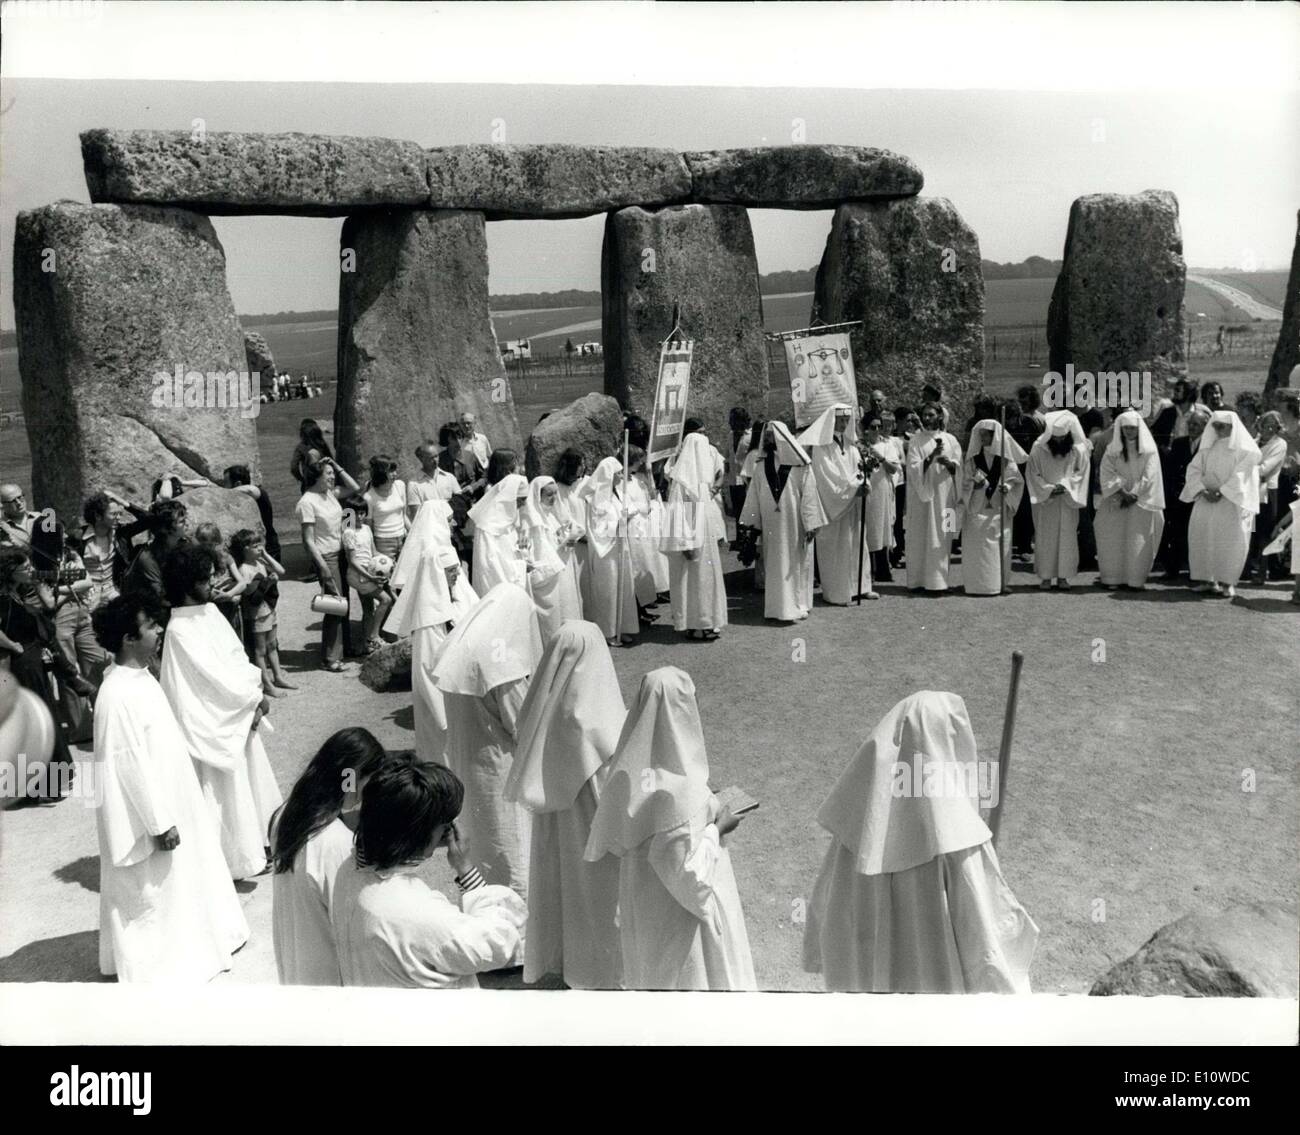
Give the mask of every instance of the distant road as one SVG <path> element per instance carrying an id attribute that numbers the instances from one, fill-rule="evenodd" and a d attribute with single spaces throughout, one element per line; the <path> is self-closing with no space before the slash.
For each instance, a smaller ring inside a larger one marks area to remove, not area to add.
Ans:
<path id="1" fill-rule="evenodd" d="M 1281 320 L 1284 314 L 1281 310 L 1264 303 L 1240 289 L 1209 276 L 1188 275 L 1187 280 L 1198 284 L 1219 295 L 1254 319 L 1269 320 Z"/>

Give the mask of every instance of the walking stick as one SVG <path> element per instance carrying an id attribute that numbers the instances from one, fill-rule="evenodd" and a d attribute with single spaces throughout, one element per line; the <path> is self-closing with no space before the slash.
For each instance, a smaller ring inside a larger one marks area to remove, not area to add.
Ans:
<path id="1" fill-rule="evenodd" d="M 620 539 L 627 540 L 630 559 L 630 542 L 627 531 L 627 512 L 629 465 L 629 432 L 625 430 L 623 434 L 623 452 L 622 456 L 623 478 L 619 520 L 616 524 L 615 552 L 617 566 L 616 609 L 614 625 L 616 638 L 621 638 L 622 601 L 624 597 L 624 577 L 622 557 L 623 548 L 618 543 Z"/>
<path id="2" fill-rule="evenodd" d="M 1000 449 L 998 485 L 996 490 L 999 502 L 999 595 L 1007 592 L 1005 573 L 1005 496 L 1002 490 L 1005 464 L 1006 407 L 1004 402 L 1000 409 L 1000 424 L 999 445 Z"/>
<path id="3" fill-rule="evenodd" d="M 1019 683 L 1024 657 L 1023 653 L 1017 650 L 1012 653 L 1011 675 L 1005 711 L 998 763 L 998 775 L 999 785 L 997 801 L 988 818 L 988 823 L 992 836 L 992 842 L 996 846 L 1004 806 L 1017 704 Z"/>
<path id="4" fill-rule="evenodd" d="M 860 606 L 862 601 L 861 582 L 865 552 L 866 536 L 867 481 L 865 468 L 863 468 L 864 479 L 860 501 L 860 522 L 857 573 L 855 580 L 856 604 Z M 860 457 L 860 469 L 866 463 Z"/>

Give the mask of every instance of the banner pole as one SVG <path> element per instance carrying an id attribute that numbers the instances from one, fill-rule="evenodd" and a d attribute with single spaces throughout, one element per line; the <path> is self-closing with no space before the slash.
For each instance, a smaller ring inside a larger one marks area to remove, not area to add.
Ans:
<path id="1" fill-rule="evenodd" d="M 620 506 L 620 519 L 616 526 L 615 553 L 617 557 L 617 576 L 615 626 L 615 638 L 622 641 L 621 622 L 623 611 L 624 588 L 623 551 L 626 546 L 630 557 L 630 544 L 627 531 L 627 504 L 629 488 L 629 431 L 624 430 L 623 435 L 622 459 L 623 475 L 622 492 Z M 624 545 L 619 544 L 620 540 L 626 541 Z"/>
<path id="2" fill-rule="evenodd" d="M 999 503 L 999 595 L 1006 593 L 1007 589 L 1005 574 L 1005 495 L 1002 491 L 1006 456 L 1005 452 L 1006 408 L 1004 401 L 1000 410 L 1000 428 L 999 441 L 1000 445 L 998 485 L 997 492 Z"/>

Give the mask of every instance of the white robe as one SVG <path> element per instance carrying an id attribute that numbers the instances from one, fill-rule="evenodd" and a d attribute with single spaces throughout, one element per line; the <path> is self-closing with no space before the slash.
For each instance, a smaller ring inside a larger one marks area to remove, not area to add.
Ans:
<path id="1" fill-rule="evenodd" d="M 481 598 L 500 582 L 507 581 L 528 589 L 529 583 L 526 561 L 519 551 L 519 531 L 513 527 L 501 533 L 492 533 L 476 526 L 473 544 L 473 588 Z"/>
<path id="2" fill-rule="evenodd" d="M 359 868 L 352 859 L 342 865 L 338 874 L 331 916 L 344 986 L 450 989 L 479 987 L 475 974 L 507 967 L 520 948 L 520 930 L 527 916 L 524 904 L 515 893 L 501 886 L 483 886 L 462 894 L 460 910 L 415 873 L 420 867 L 381 871 Z"/>
<path id="3" fill-rule="evenodd" d="M 1241 472 L 1244 463 L 1237 452 L 1219 444 L 1205 445 L 1197 451 L 1188 467 L 1185 486 L 1180 498 L 1184 501 L 1194 501 L 1188 525 L 1188 547 L 1190 578 L 1235 586 L 1245 565 L 1256 513 L 1243 506 L 1232 496 L 1234 480 L 1239 481 L 1246 475 Z M 1225 494 L 1218 500 L 1211 502 L 1198 495 L 1204 489 L 1218 489 Z M 1258 510 L 1258 491 L 1256 487 L 1253 507 Z M 1248 475 L 1258 477 L 1252 468 Z"/>
<path id="4" fill-rule="evenodd" d="M 654 605 L 660 592 L 670 591 L 670 561 L 659 546 L 658 536 L 663 526 L 663 503 L 655 490 L 649 474 L 642 472 L 633 476 L 628 496 L 629 516 L 628 528 L 635 580 L 637 602 L 642 606 Z"/>
<path id="5" fill-rule="evenodd" d="M 716 826 L 706 825 L 696 846 L 692 847 L 689 824 L 654 836 L 621 857 L 620 888 L 620 918 L 625 986 L 633 990 L 755 990 L 757 986 L 743 914 L 729 853 L 720 843 Z"/>
<path id="6" fill-rule="evenodd" d="M 292 870 L 272 875 L 272 937 L 280 984 L 316 986 L 339 986 L 343 984 L 330 914 L 335 884 L 340 868 L 351 860 L 353 849 L 353 833 L 341 819 L 337 818 L 313 835 L 295 856 Z"/>
<path id="7" fill-rule="evenodd" d="M 872 586 L 866 531 L 862 523 L 864 501 L 856 495 L 856 486 L 863 484 L 857 447 L 846 440 L 842 448 L 833 441 L 826 445 L 815 445 L 810 448 L 811 467 L 827 523 L 817 530 L 815 539 L 817 567 L 824 601 L 834 605 L 846 605 L 859 594 L 871 592 Z M 854 576 L 860 562 L 862 570 L 854 587 Z"/>
<path id="8" fill-rule="evenodd" d="M 465 790 L 463 808 L 457 823 L 468 856 L 489 883 L 507 886 L 527 901 L 531 817 L 527 810 L 503 799 L 503 789 L 511 767 L 518 715 L 528 688 L 527 677 L 496 688 L 483 697 L 444 691 L 448 728 L 447 766 L 462 780 Z"/>
<path id="9" fill-rule="evenodd" d="M 265 870 L 269 822 L 283 800 L 258 732 L 252 728 L 253 717 L 263 698 L 261 669 L 249 662 L 237 635 L 213 604 L 173 608 L 166 632 L 161 665 L 161 684 L 187 742 L 232 878 L 245 880 Z"/>
<path id="10" fill-rule="evenodd" d="M 580 538 L 574 545 L 567 545 L 561 549 L 560 554 L 572 573 L 584 610 L 588 600 L 587 583 L 585 577 L 588 553 L 588 545 L 586 541 L 586 501 L 580 494 L 588 478 L 584 477 L 571 485 L 556 483 L 558 498 L 556 508 Z"/>
<path id="11" fill-rule="evenodd" d="M 815 530 L 826 522 L 809 466 L 792 466 L 779 502 L 774 499 L 763 464 L 757 462 L 740 518 L 743 525 L 759 529 L 762 533 L 764 616 L 769 619 L 796 621 L 807 617 L 813 604 L 813 545 L 805 539 L 807 532 Z"/>
<path id="12" fill-rule="evenodd" d="M 876 467 L 872 472 L 866 506 L 866 536 L 868 551 L 877 552 L 892 549 L 895 544 L 894 525 L 896 517 L 896 477 L 901 477 L 905 459 L 899 439 L 890 438 L 870 446 L 874 454 L 901 466 L 898 475 L 891 474 L 882 466 Z"/>
<path id="13" fill-rule="evenodd" d="M 147 669 L 113 665 L 104 676 L 94 714 L 94 748 L 100 797 L 96 811 L 100 851 L 100 911 L 99 962 L 101 972 L 125 982 L 202 983 L 231 968 L 231 956 L 250 936 L 182 735 L 161 688 Z M 176 827 L 181 842 L 171 851 L 157 850 L 153 837 Z"/>
<path id="14" fill-rule="evenodd" d="M 563 557 L 554 530 L 544 523 L 530 527 L 530 558 L 536 566 L 528 574 L 531 593 L 535 604 L 543 645 L 550 640 L 565 620 L 583 618 L 583 608 L 576 575 L 569 564 Z"/>
<path id="15" fill-rule="evenodd" d="M 599 626 L 607 639 L 625 635 L 638 635 L 640 628 L 637 603 L 635 571 L 628 540 L 622 536 L 611 536 L 599 542 L 589 534 L 586 574 L 587 591 L 584 597 L 584 616 Z M 591 533 L 595 519 L 592 514 L 592 502 L 588 499 L 587 532 Z"/>
<path id="16" fill-rule="evenodd" d="M 1009 459 L 1004 462 L 1002 481 L 1010 490 L 1003 495 L 1002 522 L 999 526 L 998 494 L 995 489 L 992 501 L 986 495 L 987 483 L 977 485 L 973 482 L 978 471 L 973 461 L 967 463 L 966 476 L 968 487 L 963 520 L 962 555 L 963 586 L 967 595 L 997 595 L 1011 580 L 1012 533 L 1013 520 L 1024 493 L 1024 480 L 1014 461 Z M 985 450 L 985 459 L 990 464 L 998 455 L 996 450 Z M 1002 557 L 1001 574 L 998 567 L 1000 553 Z"/>
<path id="17" fill-rule="evenodd" d="M 949 433 L 932 434 L 919 430 L 910 440 L 907 453 L 905 536 L 907 585 L 910 589 L 947 590 L 951 544 L 961 525 L 960 507 L 963 496 L 961 464 L 962 454 L 956 439 Z M 957 463 L 957 473 L 951 474 L 935 460 L 926 470 L 923 462 L 934 451 L 936 437 L 942 437 L 945 456 Z"/>
<path id="18" fill-rule="evenodd" d="M 671 606 L 674 629 L 678 631 L 720 629 L 728 625 L 727 604 L 722 558 L 726 543 L 725 519 L 710 491 L 709 483 L 701 481 L 688 487 L 673 478 L 664 515 L 663 544 L 668 554 Z"/>
<path id="19" fill-rule="evenodd" d="M 1144 587 L 1160 545 L 1164 526 L 1164 510 L 1146 507 L 1143 502 L 1151 498 L 1151 490 L 1163 484 L 1158 453 L 1134 454 L 1128 458 L 1113 456 L 1108 448 L 1100 463 L 1101 498 L 1098 503 L 1094 521 L 1100 583 Z M 1137 493 L 1140 500 L 1126 507 L 1121 506 L 1120 490 Z"/>
<path id="20" fill-rule="evenodd" d="M 895 873 L 865 875 L 858 872 L 854 853 L 832 838 L 808 908 L 803 960 L 805 971 L 822 973 L 827 990 L 843 992 L 941 993 L 1030 993 L 1029 970 L 1039 930 L 1004 881 L 991 842 L 937 856 L 918 866 Z"/>
<path id="21" fill-rule="evenodd" d="M 1042 444 L 1035 444 L 1031 449 L 1025 475 L 1032 508 L 1035 530 L 1035 572 L 1042 580 L 1069 579 L 1078 572 L 1079 557 L 1077 531 L 1080 510 L 1086 505 L 1090 464 L 1087 446 L 1076 446 L 1063 456 L 1056 457 Z M 1064 486 L 1065 493 L 1052 496 L 1052 488 L 1058 484 Z"/>

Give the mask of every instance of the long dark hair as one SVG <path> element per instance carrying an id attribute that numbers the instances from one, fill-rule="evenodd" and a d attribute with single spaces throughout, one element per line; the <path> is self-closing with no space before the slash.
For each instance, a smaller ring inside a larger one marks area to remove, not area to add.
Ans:
<path id="1" fill-rule="evenodd" d="M 370 781 L 363 797 L 356 839 L 356 861 L 359 866 L 382 870 L 420 862 L 429 857 L 432 836 L 437 826 L 453 822 L 462 810 L 464 786 L 454 772 L 442 765 L 429 762 L 403 762 L 392 767 L 387 766 Z"/>
<path id="2" fill-rule="evenodd" d="M 508 475 L 514 472 L 518 459 L 515 451 L 507 448 L 492 450 L 489 459 L 486 476 L 488 485 L 496 485 Z"/>
<path id="3" fill-rule="evenodd" d="M 291 872 L 297 854 L 311 838 L 339 816 L 345 795 L 344 777 L 350 775 L 358 781 L 369 776 L 379 768 L 385 757 L 385 750 L 368 730 L 358 727 L 349 727 L 334 733 L 320 748 L 299 777 L 280 813 L 273 840 L 274 873 Z"/>

